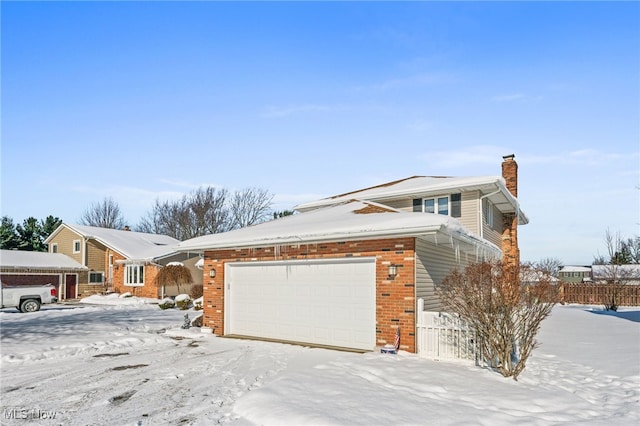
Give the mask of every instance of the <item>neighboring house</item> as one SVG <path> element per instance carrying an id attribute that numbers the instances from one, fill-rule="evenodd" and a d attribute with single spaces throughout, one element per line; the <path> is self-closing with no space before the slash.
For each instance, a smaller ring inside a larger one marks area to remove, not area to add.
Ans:
<path id="1" fill-rule="evenodd" d="M 62 223 L 45 241 L 49 248 L 49 252 L 65 254 L 88 268 L 87 272 L 79 275 L 78 297 L 111 291 L 120 293 L 129 292 L 137 296 L 158 298 L 173 294 L 156 284 L 155 277 L 159 268 L 173 261 L 182 262 L 196 255 L 178 252 L 175 248 L 179 241 L 169 236 L 80 225 L 73 225 Z M 194 278 L 194 283 L 201 283 L 201 277 L 197 274 Z"/>
<path id="2" fill-rule="evenodd" d="M 613 283 L 633 285 L 640 285 L 640 265 L 636 264 L 632 264 L 616 265 L 612 264 L 602 265 L 597 265 L 593 264 L 591 268 L 592 272 L 592 280 L 596 283 L 606 283 L 608 284 Z"/>
<path id="3" fill-rule="evenodd" d="M 461 268 L 473 262 L 502 257 L 506 262 L 518 262 L 517 225 L 529 222 L 517 200 L 517 165 L 512 156 L 505 156 L 501 176 L 461 178 L 417 176 L 297 206 L 298 214 L 238 230 L 191 239 L 178 244 L 178 249 L 187 252 L 200 251 L 204 258 L 204 325 L 212 327 L 215 334 L 237 335 L 365 350 L 393 342 L 398 329 L 401 336 L 400 348 L 416 352 L 415 338 L 417 299 L 423 298 L 426 311 L 443 308 L 434 288 L 453 268 Z"/>
<path id="4" fill-rule="evenodd" d="M 558 277 L 560 281 L 571 283 L 578 283 L 591 281 L 591 275 L 592 271 L 590 266 L 563 266 L 558 273 Z"/>
<path id="5" fill-rule="evenodd" d="M 55 286 L 59 300 L 75 298 L 79 275 L 87 274 L 88 268 L 65 255 L 61 254 L 28 251 L 6 250 L 0 250 L 0 280 L 4 286 L 40 285 L 51 284 Z"/>

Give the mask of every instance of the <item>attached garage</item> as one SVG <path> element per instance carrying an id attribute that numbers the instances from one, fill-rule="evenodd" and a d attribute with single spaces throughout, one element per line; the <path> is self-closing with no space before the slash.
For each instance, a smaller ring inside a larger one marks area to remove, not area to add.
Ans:
<path id="1" fill-rule="evenodd" d="M 376 344 L 376 259 L 372 257 L 355 258 L 225 263 L 225 334 L 256 337 L 366 350 L 372 350 Z"/>

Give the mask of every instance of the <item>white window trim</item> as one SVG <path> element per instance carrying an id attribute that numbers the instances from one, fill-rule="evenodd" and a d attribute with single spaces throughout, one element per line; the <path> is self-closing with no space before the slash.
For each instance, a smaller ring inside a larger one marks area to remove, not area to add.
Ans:
<path id="1" fill-rule="evenodd" d="M 105 281 L 105 276 L 104 272 L 98 271 L 93 271 L 89 272 L 89 284 L 103 284 Z M 91 281 L 91 274 L 97 275 L 98 273 L 101 277 L 101 280 L 99 281 Z"/>
<path id="2" fill-rule="evenodd" d="M 144 286 L 144 277 L 145 273 L 144 269 L 145 269 L 143 264 L 129 264 L 124 266 L 124 286 L 133 287 L 140 287 Z M 143 268 L 137 270 L 136 274 L 136 278 L 135 282 L 129 282 L 130 274 L 130 270 L 135 267 L 136 268 Z M 141 274 L 142 276 L 142 281 L 139 280 Z M 142 274 L 139 273 L 142 271 Z"/>
<path id="3" fill-rule="evenodd" d="M 422 211 L 426 213 L 426 205 L 425 205 L 427 200 L 433 200 L 434 204 L 434 210 L 433 214 L 439 214 L 445 216 L 451 216 L 451 199 L 450 195 L 445 195 L 441 196 L 427 197 L 422 199 Z M 438 212 L 439 208 L 438 200 L 446 198 L 447 200 L 447 214 L 442 214 Z"/>
<path id="4" fill-rule="evenodd" d="M 73 253 L 76 254 L 81 252 L 81 240 L 73 240 L 73 245 L 72 250 L 73 248 Z M 76 245 L 77 243 L 78 250 L 76 250 Z"/>
<path id="5" fill-rule="evenodd" d="M 52 243 L 51 246 L 51 253 L 58 253 L 58 243 Z"/>
<path id="6" fill-rule="evenodd" d="M 486 200 L 486 208 L 485 221 L 488 226 L 493 229 L 494 227 L 494 223 L 495 219 L 494 214 L 494 207 L 492 203 L 488 200 Z"/>

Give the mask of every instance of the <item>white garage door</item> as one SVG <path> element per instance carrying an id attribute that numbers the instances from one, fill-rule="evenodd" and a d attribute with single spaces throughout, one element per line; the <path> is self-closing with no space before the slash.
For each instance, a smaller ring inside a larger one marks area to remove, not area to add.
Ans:
<path id="1" fill-rule="evenodd" d="M 375 344 L 375 258 L 258 262 L 243 262 L 226 264 L 225 275 L 225 333 L 230 334 L 361 349 L 373 351 Z"/>

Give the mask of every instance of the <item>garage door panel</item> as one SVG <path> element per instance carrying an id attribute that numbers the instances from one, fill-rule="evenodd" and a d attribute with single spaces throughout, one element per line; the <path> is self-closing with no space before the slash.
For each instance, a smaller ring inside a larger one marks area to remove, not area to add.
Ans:
<path id="1" fill-rule="evenodd" d="M 225 297 L 226 333 L 356 348 L 371 350 L 375 345 L 375 258 L 361 258 L 356 260 L 344 261 L 340 260 L 267 262 L 262 264 L 246 263 L 227 264 L 228 269 L 225 273 L 227 290 Z"/>

